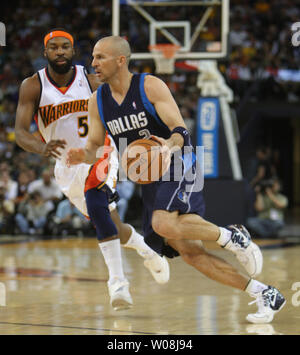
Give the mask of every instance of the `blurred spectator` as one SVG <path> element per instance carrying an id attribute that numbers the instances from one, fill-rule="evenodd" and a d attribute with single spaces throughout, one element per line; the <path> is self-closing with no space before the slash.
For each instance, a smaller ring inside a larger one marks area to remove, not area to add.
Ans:
<path id="1" fill-rule="evenodd" d="M 6 134 L 6 132 L 5 131 L 0 129 L 0 154 L 1 160 L 4 160 L 5 153 L 7 145 Z"/>
<path id="2" fill-rule="evenodd" d="M 256 158 L 252 163 L 252 167 L 251 165 L 250 170 L 247 175 L 249 180 L 252 187 L 254 187 L 262 181 L 271 179 L 276 173 L 275 168 L 271 161 L 271 150 L 269 147 L 263 146 L 259 146 L 256 151 Z"/>
<path id="3" fill-rule="evenodd" d="M 229 41 L 232 46 L 242 46 L 247 39 L 248 39 L 248 35 L 247 31 L 244 30 L 242 26 L 239 22 L 234 22 L 230 31 L 229 37 Z"/>
<path id="4" fill-rule="evenodd" d="M 28 172 L 29 171 L 21 171 L 18 178 L 18 184 L 17 195 L 15 200 L 16 204 L 18 204 L 20 203 L 28 197 L 28 186 L 30 182 L 30 176 Z"/>
<path id="5" fill-rule="evenodd" d="M 14 124 L 16 107 L 16 103 L 11 99 L 10 100 L 8 96 L 6 96 L 2 102 L 1 106 L 0 107 L 0 124 L 2 124 L 5 126 L 13 126 Z"/>
<path id="6" fill-rule="evenodd" d="M 192 118 L 188 109 L 185 106 L 181 108 L 181 113 L 186 125 L 188 130 L 191 133 L 189 134 L 193 134 L 193 131 L 195 127 L 196 121 L 195 123 L 195 119 Z"/>
<path id="7" fill-rule="evenodd" d="M 20 204 L 16 216 L 16 222 L 17 226 L 23 234 L 35 234 L 42 235 L 47 221 L 47 217 L 50 211 L 49 206 L 37 190 L 29 195 L 27 199 L 23 200 Z"/>
<path id="8" fill-rule="evenodd" d="M 277 173 L 276 168 L 271 159 L 271 154 L 272 152 L 270 148 L 264 145 L 259 145 L 256 150 L 255 154 L 245 165 L 245 170 L 244 174 L 245 178 L 249 184 L 247 187 L 247 216 L 252 217 L 256 215 L 256 212 L 254 207 L 256 198 L 255 187 L 261 183 L 269 181 Z"/>
<path id="9" fill-rule="evenodd" d="M 6 191 L 6 189 L 3 183 L 4 182 L 0 182 L 0 234 L 13 234 L 14 228 L 14 223 L 13 223 L 15 208 L 14 202 L 12 200 L 6 199 L 5 195 Z"/>
<path id="10" fill-rule="evenodd" d="M 120 199 L 117 203 L 119 215 L 122 222 L 126 221 L 125 220 L 126 214 L 128 208 L 128 204 L 130 200 L 133 195 L 135 188 L 135 187 L 134 183 L 128 180 L 126 181 L 122 181 L 118 182 L 117 187 L 117 191 L 119 195 Z"/>
<path id="11" fill-rule="evenodd" d="M 17 196 L 17 192 L 18 186 L 17 182 L 11 179 L 10 174 L 8 170 L 3 170 L 0 177 L 0 181 L 5 190 L 5 198 L 9 200 L 14 200 Z"/>
<path id="12" fill-rule="evenodd" d="M 2 161 L 1 163 L 0 161 L 0 179 L 2 175 L 5 172 L 10 172 L 11 168 L 7 162 L 6 161 Z"/>
<path id="13" fill-rule="evenodd" d="M 57 207 L 56 212 L 52 219 L 51 224 L 51 229 L 52 235 L 63 235 L 63 236 L 72 234 L 76 234 L 78 235 L 91 230 L 92 228 L 90 221 L 67 199 L 63 199 L 65 200 L 60 201 Z"/>
<path id="14" fill-rule="evenodd" d="M 248 228 L 256 234 L 254 235 L 264 238 L 276 237 L 284 225 L 284 211 L 288 205 L 288 201 L 287 197 L 280 193 L 281 188 L 280 183 L 278 179 L 274 179 L 269 181 L 266 181 L 257 185 L 255 189 L 256 193 L 255 209 L 257 213 L 257 216 L 248 218 L 247 223 Z"/>
<path id="15" fill-rule="evenodd" d="M 63 195 L 57 184 L 51 174 L 49 168 L 47 168 L 43 170 L 41 179 L 38 179 L 30 183 L 28 187 L 28 193 L 39 192 L 45 202 L 47 202 L 49 210 L 54 210 L 54 209 L 58 202 L 62 199 Z"/>

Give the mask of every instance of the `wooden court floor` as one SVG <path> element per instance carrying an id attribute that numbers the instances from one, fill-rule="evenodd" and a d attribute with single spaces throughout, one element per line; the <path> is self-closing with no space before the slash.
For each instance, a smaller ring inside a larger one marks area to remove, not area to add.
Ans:
<path id="1" fill-rule="evenodd" d="M 0 334 L 34 334 L 63 335 L 68 334 L 89 335 L 141 335 L 145 334 L 168 335 L 188 334 L 192 335 L 229 334 L 300 334 L 300 246 L 271 248 L 263 249 L 264 261 L 264 270 L 258 279 L 267 284 L 271 284 L 280 289 L 287 299 L 287 305 L 275 318 L 272 324 L 264 325 L 255 325 L 247 323 L 245 316 L 256 309 L 255 305 L 247 306 L 253 299 L 244 293 L 218 284 L 208 279 L 186 264 L 179 257 L 170 261 L 171 277 L 169 283 L 165 285 L 156 284 L 149 272 L 144 268 L 142 258 L 132 250 L 123 249 L 124 268 L 131 285 L 134 307 L 130 310 L 115 313 L 110 307 L 106 285 L 107 271 L 95 239 L 69 239 L 62 240 L 38 241 L 29 242 L 0 244 L 0 305 Z M 239 266 L 235 259 L 226 251 L 220 249 L 213 244 L 206 245 L 214 253 Z M 272 241 L 266 243 L 272 245 Z"/>

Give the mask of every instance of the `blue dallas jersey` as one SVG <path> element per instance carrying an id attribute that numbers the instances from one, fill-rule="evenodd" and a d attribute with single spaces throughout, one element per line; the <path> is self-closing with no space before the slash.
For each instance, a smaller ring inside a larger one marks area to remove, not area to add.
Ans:
<path id="1" fill-rule="evenodd" d="M 108 84 L 104 84 L 97 89 L 97 99 L 99 114 L 106 129 L 114 140 L 118 150 L 120 150 L 119 143 L 119 138 L 126 138 L 128 145 L 135 140 L 143 138 L 149 138 L 150 135 L 154 135 L 168 139 L 170 136 L 170 130 L 162 121 L 158 115 L 154 107 L 145 94 L 144 85 L 144 81 L 147 74 L 135 74 L 133 75 L 129 89 L 123 101 L 120 105 L 116 102 L 112 96 L 110 88 Z"/>

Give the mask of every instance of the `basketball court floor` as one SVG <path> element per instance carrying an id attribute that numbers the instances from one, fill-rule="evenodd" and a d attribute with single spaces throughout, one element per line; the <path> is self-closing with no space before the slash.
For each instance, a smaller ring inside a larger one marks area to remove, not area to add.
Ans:
<path id="1" fill-rule="evenodd" d="M 264 269 L 258 280 L 279 288 L 287 300 L 287 304 L 270 325 L 250 325 L 245 319 L 247 313 L 256 311 L 256 305 L 247 306 L 253 299 L 244 293 L 221 285 L 205 277 L 178 258 L 170 260 L 171 277 L 169 283 L 162 285 L 156 284 L 148 270 L 144 268 L 142 259 L 133 250 L 123 249 L 125 271 L 130 282 L 134 305 L 131 310 L 116 312 L 111 309 L 106 285 L 107 271 L 95 239 L 68 238 L 56 240 L 17 242 L 1 243 L 0 248 L 0 284 L 1 288 L 0 325 L 0 334 L 36 334 L 63 335 L 67 334 L 90 335 L 158 335 L 261 334 L 300 334 L 300 244 L 285 244 L 277 240 L 257 241 L 263 247 Z M 207 247 L 211 252 L 228 260 L 239 268 L 239 264 L 229 252 L 221 249 L 213 243 L 207 243 Z"/>

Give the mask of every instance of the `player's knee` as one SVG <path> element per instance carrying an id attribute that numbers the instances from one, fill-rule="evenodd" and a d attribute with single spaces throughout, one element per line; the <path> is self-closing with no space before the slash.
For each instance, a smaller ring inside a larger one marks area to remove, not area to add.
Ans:
<path id="1" fill-rule="evenodd" d="M 109 211 L 108 204 L 106 197 L 106 195 L 102 192 L 94 189 L 87 191 L 85 195 L 86 199 L 88 213 L 91 220 L 96 229 L 97 235 L 97 239 L 100 241 L 118 235 L 118 231 L 115 224 L 112 219 Z"/>
<path id="2" fill-rule="evenodd" d="M 156 233 L 164 237 L 166 233 L 167 225 L 167 223 L 163 223 L 163 219 L 162 216 L 158 213 L 154 213 L 152 219 L 152 227 L 155 233 Z"/>
<path id="3" fill-rule="evenodd" d="M 156 233 L 161 236 L 167 238 L 177 240 L 182 239 L 181 233 L 180 232 L 180 228 L 174 223 L 173 219 L 169 218 L 168 219 L 166 215 L 158 214 L 160 213 L 155 213 L 153 214 L 152 223 L 152 227 L 155 232 Z"/>
<path id="4" fill-rule="evenodd" d="M 114 222 L 117 228 L 119 233 L 121 233 L 123 230 L 123 224 L 121 220 L 117 211 L 117 209 L 115 209 L 110 212 L 110 213 L 112 221 Z"/>

